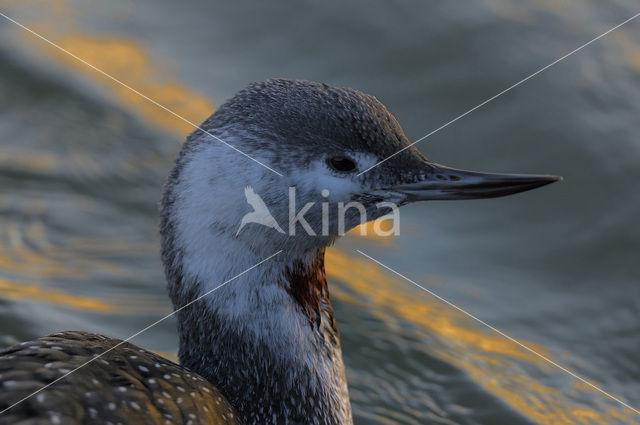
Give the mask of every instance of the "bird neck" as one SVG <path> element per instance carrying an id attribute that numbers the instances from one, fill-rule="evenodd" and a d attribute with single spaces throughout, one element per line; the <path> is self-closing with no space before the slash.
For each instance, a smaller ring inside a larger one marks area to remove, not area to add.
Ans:
<path id="1" fill-rule="evenodd" d="M 205 377 L 225 395 L 237 411 L 245 425 L 287 423 L 352 424 L 350 407 L 338 333 L 329 296 L 324 267 L 324 248 L 304 255 L 290 256 L 285 252 L 234 279 L 178 313 L 180 341 L 179 357 L 183 365 Z M 169 284 L 176 309 L 210 291 L 263 259 L 245 249 L 230 237 L 223 252 L 218 251 L 192 262 L 187 248 L 181 252 L 179 271 L 168 276 L 178 280 Z"/>

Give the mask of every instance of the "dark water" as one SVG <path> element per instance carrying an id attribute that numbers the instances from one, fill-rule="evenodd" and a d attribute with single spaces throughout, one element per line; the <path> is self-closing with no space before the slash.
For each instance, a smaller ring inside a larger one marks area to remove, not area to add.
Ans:
<path id="1" fill-rule="evenodd" d="M 416 205 L 403 210 L 401 236 L 386 240 L 346 236 L 328 258 L 334 303 L 341 331 L 356 424 L 639 424 L 640 416 L 360 256 L 358 248 L 640 410 L 640 196 L 640 140 L 640 22 L 632 22 L 417 145 L 437 162 L 489 171 L 562 173 L 564 183 L 506 199 Z M 640 11 L 638 1 L 553 1 L 393 2 L 233 4 L 198 1 L 1 1 L 1 10 L 190 119 L 199 122 L 219 103 L 249 82 L 275 76 L 302 78 L 355 87 L 376 95 L 395 114 L 413 141 Z M 158 257 L 155 210 L 162 182 L 189 126 L 100 77 L 0 17 L 0 345 L 67 329 L 82 329 L 124 338 L 170 311 Z M 175 322 L 167 321 L 133 341 L 169 356 L 176 356 Z"/>

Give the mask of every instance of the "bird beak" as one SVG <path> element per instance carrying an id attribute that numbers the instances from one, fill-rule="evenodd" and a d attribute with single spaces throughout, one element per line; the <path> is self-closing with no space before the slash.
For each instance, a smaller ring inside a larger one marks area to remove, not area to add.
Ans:
<path id="1" fill-rule="evenodd" d="M 405 198 L 405 202 L 412 202 L 430 200 L 455 200 L 489 198 L 505 196 L 533 189 L 561 180 L 561 176 L 547 175 L 509 174 L 485 173 L 462 170 L 448 167 L 433 163 L 429 163 L 429 172 L 422 180 L 415 182 L 402 184 L 383 189 L 384 191 L 400 193 Z"/>

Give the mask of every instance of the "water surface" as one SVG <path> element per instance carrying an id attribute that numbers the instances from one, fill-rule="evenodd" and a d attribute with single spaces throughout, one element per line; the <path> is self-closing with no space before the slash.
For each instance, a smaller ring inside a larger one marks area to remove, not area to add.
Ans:
<path id="1" fill-rule="evenodd" d="M 558 173 L 566 177 L 563 183 L 505 199 L 415 205 L 402 210 L 401 236 L 390 239 L 347 237 L 330 251 L 327 261 L 333 299 L 340 328 L 356 424 L 639 424 L 640 416 L 357 254 L 363 250 L 436 293 L 632 405 L 640 409 L 640 257 L 639 141 L 637 136 L 640 111 L 640 21 L 631 23 L 417 145 L 436 162 L 489 171 Z M 413 141 L 636 13 L 638 2 L 480 0 L 471 2 L 397 2 L 309 3 L 269 2 L 269 6 L 198 1 L 1 1 L 1 10 L 192 121 L 200 122 L 220 103 L 249 82 L 275 76 L 308 79 L 356 88 L 376 95 L 394 113 Z M 170 311 L 158 254 L 156 207 L 163 181 L 190 126 L 104 78 L 5 21 L 0 21 L 0 344 L 4 345 L 66 329 L 80 329 L 125 338 Z M 166 321 L 133 341 L 172 358 L 176 351 L 175 322 Z"/>

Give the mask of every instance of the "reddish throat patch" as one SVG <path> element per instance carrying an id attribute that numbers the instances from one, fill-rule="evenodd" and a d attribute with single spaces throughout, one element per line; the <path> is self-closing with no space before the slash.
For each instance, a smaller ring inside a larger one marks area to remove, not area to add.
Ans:
<path id="1" fill-rule="evenodd" d="M 309 264 L 299 260 L 294 261 L 291 266 L 287 267 L 285 275 L 288 284 L 287 291 L 297 303 L 310 320 L 311 325 L 319 325 L 322 313 L 323 305 L 328 307 L 330 313 L 330 304 L 326 276 L 324 266 L 324 255 L 320 255 Z"/>

